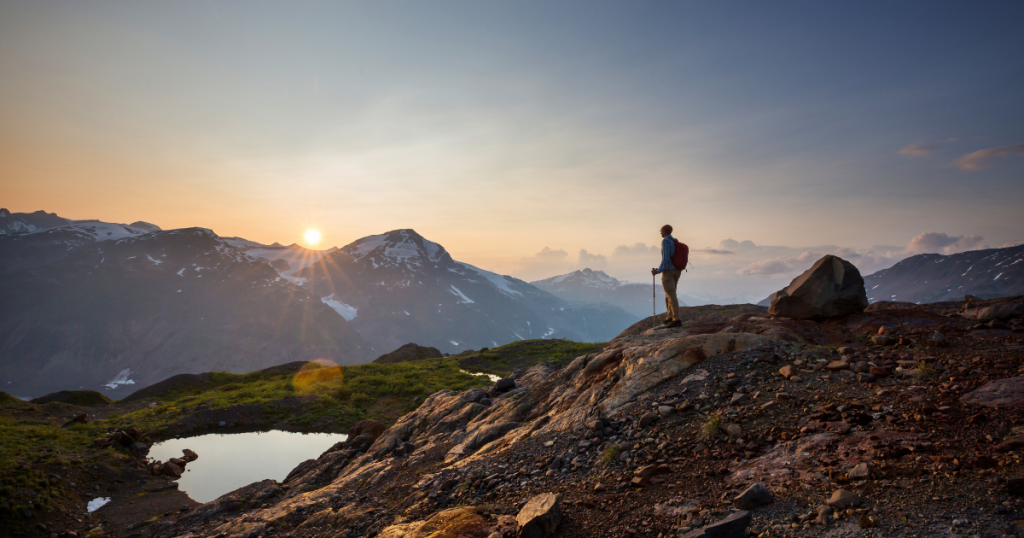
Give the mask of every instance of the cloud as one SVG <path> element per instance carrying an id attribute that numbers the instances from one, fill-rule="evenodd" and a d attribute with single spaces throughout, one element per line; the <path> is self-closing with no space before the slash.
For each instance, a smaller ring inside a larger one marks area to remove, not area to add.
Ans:
<path id="1" fill-rule="evenodd" d="M 758 246 L 750 240 L 738 241 L 731 239 L 727 239 L 720 242 L 719 247 L 724 250 L 733 251 L 747 251 L 756 249 Z"/>
<path id="2" fill-rule="evenodd" d="M 1008 242 L 1002 245 L 1000 248 L 1006 248 L 1024 245 L 1024 241 L 1018 241 L 1016 242 Z"/>
<path id="3" fill-rule="evenodd" d="M 655 245 L 649 246 L 643 243 L 637 243 L 632 246 L 622 245 L 615 248 L 612 253 L 612 257 L 636 256 L 640 255 L 649 256 L 651 253 L 660 254 L 660 247 Z"/>
<path id="4" fill-rule="evenodd" d="M 962 170 L 974 171 L 992 166 L 991 161 L 993 158 L 1017 154 L 1024 155 L 1024 143 L 1007 146 L 979 150 L 961 157 L 949 164 L 949 166 L 958 168 Z"/>
<path id="5" fill-rule="evenodd" d="M 554 261 L 561 260 L 568 257 L 568 253 L 562 249 L 556 250 L 550 249 L 549 247 L 545 246 L 542 250 L 533 256 L 533 259 L 538 260 Z"/>
<path id="6" fill-rule="evenodd" d="M 775 258 L 777 259 L 766 260 L 755 262 L 738 271 L 737 274 L 744 275 L 774 275 L 792 272 L 791 259 L 783 258 Z"/>
<path id="7" fill-rule="evenodd" d="M 692 252 L 715 255 L 733 255 L 734 253 L 733 251 L 716 249 L 706 248 L 708 249 L 698 249 L 690 251 Z"/>
<path id="8" fill-rule="evenodd" d="M 607 260 L 605 256 L 600 254 L 591 254 L 582 248 L 579 253 L 579 261 L 578 266 L 581 268 L 602 269 L 607 267 Z"/>
<path id="9" fill-rule="evenodd" d="M 944 233 L 932 232 L 926 232 L 915 237 L 909 242 L 906 250 L 911 253 L 937 253 L 950 254 L 972 249 L 980 244 L 984 238 L 978 235 L 956 236 L 950 236 Z"/>
<path id="10" fill-rule="evenodd" d="M 927 155 L 939 147 L 937 143 L 926 141 L 918 141 L 902 149 L 897 152 L 901 155 L 912 157 L 921 157 Z"/>

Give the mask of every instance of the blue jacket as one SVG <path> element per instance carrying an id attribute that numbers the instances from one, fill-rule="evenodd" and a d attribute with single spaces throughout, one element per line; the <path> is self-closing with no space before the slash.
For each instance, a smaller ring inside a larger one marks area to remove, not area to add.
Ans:
<path id="1" fill-rule="evenodd" d="M 657 268 L 657 272 L 661 273 L 665 271 L 676 269 L 671 260 L 671 259 L 675 252 L 675 241 L 671 234 L 662 239 L 662 247 L 661 251 L 662 255 L 662 260 L 661 265 Z"/>

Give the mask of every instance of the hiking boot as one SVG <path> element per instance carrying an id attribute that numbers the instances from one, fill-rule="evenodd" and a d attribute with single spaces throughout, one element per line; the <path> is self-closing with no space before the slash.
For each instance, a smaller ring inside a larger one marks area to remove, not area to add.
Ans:
<path id="1" fill-rule="evenodd" d="M 666 328 L 672 328 L 681 327 L 682 324 L 680 320 L 673 320 L 666 324 L 665 325 Z"/>
<path id="2" fill-rule="evenodd" d="M 675 320 L 673 320 L 666 318 L 667 319 L 663 319 L 661 323 L 663 326 L 667 326 L 671 324 Z"/>

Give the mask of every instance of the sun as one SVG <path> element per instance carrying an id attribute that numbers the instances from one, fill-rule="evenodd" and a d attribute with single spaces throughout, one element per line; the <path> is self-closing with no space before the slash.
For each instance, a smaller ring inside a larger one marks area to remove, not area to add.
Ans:
<path id="1" fill-rule="evenodd" d="M 304 236 L 306 243 L 312 245 L 316 245 L 321 240 L 321 235 L 319 231 L 314 229 L 309 229 L 305 232 Z"/>

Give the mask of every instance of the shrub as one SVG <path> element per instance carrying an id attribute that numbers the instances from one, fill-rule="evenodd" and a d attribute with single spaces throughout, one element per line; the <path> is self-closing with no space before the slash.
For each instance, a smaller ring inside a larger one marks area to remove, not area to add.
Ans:
<path id="1" fill-rule="evenodd" d="M 704 440 L 711 440 L 719 431 L 722 425 L 722 420 L 720 416 L 716 414 L 714 415 L 710 415 L 700 429 L 700 438 Z"/>
<path id="2" fill-rule="evenodd" d="M 602 452 L 602 461 L 607 464 L 611 464 L 615 462 L 622 452 L 620 447 L 616 445 L 610 445 Z"/>

